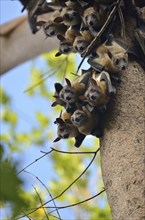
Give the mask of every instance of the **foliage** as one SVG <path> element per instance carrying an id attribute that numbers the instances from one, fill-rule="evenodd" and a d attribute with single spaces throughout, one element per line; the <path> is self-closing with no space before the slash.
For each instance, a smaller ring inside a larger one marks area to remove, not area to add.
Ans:
<path id="1" fill-rule="evenodd" d="M 56 128 L 53 123 L 56 117 L 58 116 L 61 109 L 60 107 L 50 108 L 53 99 L 52 95 L 54 91 L 52 84 L 57 81 L 63 81 L 64 77 L 71 76 L 73 80 L 75 76 L 69 73 L 75 73 L 75 55 L 55 57 L 56 50 L 51 53 L 43 55 L 43 58 L 48 65 L 46 73 L 36 65 L 32 66 L 32 72 L 30 78 L 30 82 L 25 92 L 26 96 L 30 99 L 32 103 L 37 102 L 39 107 L 39 100 L 44 104 L 44 111 L 34 110 L 33 115 L 35 120 L 29 124 L 29 129 L 24 129 L 23 132 L 20 128 L 20 117 L 18 117 L 19 113 L 14 106 L 12 97 L 3 89 L 1 89 L 1 98 L 2 112 L 1 117 L 3 129 L 1 136 L 1 185 L 1 206 L 5 212 L 10 206 L 10 212 L 7 217 L 12 217 L 20 215 L 26 215 L 35 208 L 48 201 L 53 197 L 57 196 L 71 184 L 84 170 L 92 159 L 92 154 L 76 154 L 72 155 L 59 153 L 55 151 L 48 155 L 39 151 L 39 159 L 34 155 L 30 155 L 28 159 L 30 166 L 18 175 L 17 174 L 20 170 L 21 163 L 20 158 L 24 157 L 25 153 L 31 151 L 32 148 L 43 151 L 49 151 L 48 146 L 67 151 L 95 151 L 98 147 L 98 140 L 94 138 L 89 137 L 89 142 L 87 139 L 79 150 L 74 148 L 74 140 L 61 141 L 54 145 L 53 146 L 53 141 L 56 136 Z M 98 155 L 91 166 L 79 180 L 61 196 L 56 200 L 58 205 L 67 205 L 81 201 L 97 193 L 102 189 L 103 185 L 100 172 L 99 156 Z M 103 195 L 95 199 L 74 208 L 72 214 L 72 219 L 78 219 L 107 220 L 111 218 L 109 208 L 106 200 Z M 49 208 L 44 210 L 41 206 L 39 209 L 29 216 L 35 219 L 48 219 L 46 214 L 54 209 Z M 48 216 L 52 220 L 59 214 L 55 212 Z M 33 185 L 27 189 L 26 184 Z M 43 160 L 44 156 L 46 158 L 44 166 Z M 63 220 L 63 212 L 60 213 Z M 102 202 L 104 207 L 99 206 Z M 53 201 L 50 205 L 54 206 Z M 35 169 L 31 170 L 34 165 Z M 38 170 L 38 174 L 34 174 Z M 40 176 L 43 172 L 44 176 Z M 50 204 L 47 202 L 46 206 Z"/>

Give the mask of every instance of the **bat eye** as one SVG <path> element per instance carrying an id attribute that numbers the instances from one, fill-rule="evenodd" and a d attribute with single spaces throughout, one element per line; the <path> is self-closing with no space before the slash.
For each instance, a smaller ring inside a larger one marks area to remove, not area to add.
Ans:
<path id="1" fill-rule="evenodd" d="M 66 99 L 68 101 L 72 100 L 71 99 L 71 97 L 67 96 Z"/>
<path id="2" fill-rule="evenodd" d="M 96 15 L 94 14 L 90 15 L 93 17 L 91 18 L 96 18 Z"/>
<path id="3" fill-rule="evenodd" d="M 65 20 L 69 19 L 70 15 L 69 17 L 69 14 L 65 14 L 64 17 L 64 19 L 67 19 Z"/>
<path id="4" fill-rule="evenodd" d="M 75 118 L 75 121 L 78 122 L 81 120 L 79 118 Z"/>
<path id="5" fill-rule="evenodd" d="M 73 16 L 75 17 L 77 14 L 76 12 L 73 12 L 72 15 Z"/>
<path id="6" fill-rule="evenodd" d="M 64 132 L 64 128 L 60 128 L 60 132 Z"/>
<path id="7" fill-rule="evenodd" d="M 60 98 L 64 99 L 64 94 L 61 94 Z"/>
<path id="8" fill-rule="evenodd" d="M 52 31 L 48 34 L 51 36 L 55 35 L 55 31 Z"/>
<path id="9" fill-rule="evenodd" d="M 127 63 L 127 59 L 125 58 L 123 58 L 123 60 L 126 64 Z"/>
<path id="10" fill-rule="evenodd" d="M 82 46 L 78 49 L 81 51 L 85 50 L 84 49 L 84 47 Z"/>
<path id="11" fill-rule="evenodd" d="M 115 59 L 114 61 L 115 65 L 118 65 L 119 63 L 119 59 Z"/>
<path id="12" fill-rule="evenodd" d="M 92 100 L 95 100 L 96 98 L 93 94 L 91 97 Z"/>

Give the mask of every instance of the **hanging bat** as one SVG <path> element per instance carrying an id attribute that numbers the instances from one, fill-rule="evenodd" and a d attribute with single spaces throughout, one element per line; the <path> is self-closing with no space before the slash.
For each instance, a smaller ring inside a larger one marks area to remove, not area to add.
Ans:
<path id="1" fill-rule="evenodd" d="M 116 90 L 112 85 L 110 77 L 108 73 L 104 71 L 99 74 L 98 75 L 95 71 L 92 75 L 92 76 L 89 81 L 88 86 L 88 87 L 85 93 L 86 103 L 93 107 L 97 107 L 106 108 L 106 106 L 108 103 L 110 99 L 110 94 L 115 93 L 116 91 Z"/>
<path id="2" fill-rule="evenodd" d="M 83 105 L 82 109 L 77 109 L 73 114 L 71 117 L 71 120 L 73 124 L 77 127 L 79 132 L 85 135 L 93 135 L 97 137 L 101 137 L 102 135 L 102 131 L 100 129 L 100 123 L 99 112 L 95 111 L 91 112 L 84 106 Z"/>
<path id="3" fill-rule="evenodd" d="M 96 48 L 96 57 L 88 59 L 88 63 L 96 70 L 101 72 L 102 71 L 104 70 L 110 73 L 116 73 L 118 72 L 126 69 L 128 64 L 128 54 L 124 44 L 119 41 L 114 39 L 115 40 L 107 41 Z"/>
<path id="4" fill-rule="evenodd" d="M 56 98 L 55 104 L 57 101 L 58 105 L 61 101 L 62 102 L 66 104 L 62 106 L 66 107 L 65 108 L 67 112 L 74 112 L 76 109 L 78 105 L 82 104 L 84 96 L 83 98 L 83 96 L 86 90 L 90 76 L 90 72 L 87 72 L 82 75 L 76 78 L 72 83 L 67 79 L 65 79 L 67 84 L 63 87 L 60 83 L 56 83 L 55 86 L 55 90 L 57 91 L 54 93 L 59 95 L 53 97 L 57 97 Z"/>
<path id="5" fill-rule="evenodd" d="M 55 119 L 57 120 L 53 123 L 57 124 L 58 128 L 57 126 L 57 138 L 53 141 L 56 142 L 57 142 L 61 140 L 62 139 L 75 138 L 75 147 L 80 147 L 80 146 L 85 138 L 86 137 L 85 135 L 80 133 L 77 128 L 77 127 L 72 124 L 69 120 L 70 117 L 69 117 L 68 113 L 64 113 L 61 117 Z"/>

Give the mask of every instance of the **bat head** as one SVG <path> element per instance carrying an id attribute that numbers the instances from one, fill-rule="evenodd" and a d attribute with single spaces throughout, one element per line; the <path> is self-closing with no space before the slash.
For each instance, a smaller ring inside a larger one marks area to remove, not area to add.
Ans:
<path id="1" fill-rule="evenodd" d="M 78 52 L 81 54 L 84 52 L 89 44 L 89 42 L 85 40 L 82 36 L 77 36 L 75 39 L 74 43 L 73 44 L 73 48 Z"/>
<path id="2" fill-rule="evenodd" d="M 115 54 L 112 55 L 109 51 L 108 55 L 110 58 L 111 59 L 112 59 L 113 64 L 116 69 L 116 71 L 121 71 L 126 69 L 128 64 L 128 56 L 127 52 L 123 53 L 123 52 Z"/>
<path id="3" fill-rule="evenodd" d="M 77 127 L 83 125 L 85 122 L 86 124 L 87 117 L 86 113 L 82 110 L 77 109 L 73 114 L 71 117 L 71 122 Z"/>
<path id="4" fill-rule="evenodd" d="M 57 28 L 56 23 L 50 21 L 46 23 L 43 25 L 44 32 L 47 37 L 53 37 L 57 35 Z"/>
<path id="5" fill-rule="evenodd" d="M 89 26 L 94 27 L 98 26 L 99 22 L 99 14 L 95 12 L 94 12 L 90 14 L 88 14 L 85 18 L 85 23 Z"/>
<path id="6" fill-rule="evenodd" d="M 71 52 L 72 52 L 73 48 L 72 43 L 68 40 L 63 37 L 64 36 L 59 35 L 57 36 L 60 41 L 59 51 L 54 55 L 56 56 L 60 56 L 62 54 L 67 54 Z"/>
<path id="7" fill-rule="evenodd" d="M 98 11 L 98 8 L 94 6 L 92 7 L 93 6 L 89 7 L 84 11 L 84 17 L 83 15 L 84 22 L 89 28 L 91 27 L 95 27 L 99 24 L 100 18 Z"/>
<path id="8" fill-rule="evenodd" d="M 73 87 L 72 86 L 70 81 L 66 78 L 65 79 L 66 83 L 68 84 L 63 87 L 60 83 L 55 83 L 55 94 L 54 96 L 56 100 L 52 103 L 52 107 L 57 106 L 55 105 L 60 105 L 64 107 L 68 113 L 73 112 L 76 108 L 76 102 L 78 98 L 76 93 Z"/>
<path id="9" fill-rule="evenodd" d="M 63 88 L 60 92 L 59 94 L 60 98 L 66 102 L 67 103 L 71 104 L 75 102 L 78 98 L 75 90 L 72 86 L 70 81 L 68 80 L 70 79 L 65 78 L 65 80 L 67 84 L 67 85 L 63 87 Z"/>
<path id="10" fill-rule="evenodd" d="M 65 139 L 69 138 L 70 132 L 70 125 L 64 121 L 63 120 L 62 118 L 56 118 L 56 121 L 53 123 L 57 124 L 58 128 L 57 126 L 57 131 L 58 137 L 53 141 L 55 142 L 59 141 L 61 139 Z"/>
<path id="11" fill-rule="evenodd" d="M 64 24 L 67 26 L 72 26 L 78 24 L 80 22 L 80 18 L 78 14 L 73 8 L 69 7 L 66 7 L 62 9 L 61 15 L 63 19 Z"/>
<path id="12" fill-rule="evenodd" d="M 101 88 L 98 86 L 95 80 L 91 78 L 89 82 L 88 88 L 87 89 L 85 93 L 85 97 L 87 102 L 92 106 L 96 106 L 98 101 L 100 98 L 102 94 Z"/>

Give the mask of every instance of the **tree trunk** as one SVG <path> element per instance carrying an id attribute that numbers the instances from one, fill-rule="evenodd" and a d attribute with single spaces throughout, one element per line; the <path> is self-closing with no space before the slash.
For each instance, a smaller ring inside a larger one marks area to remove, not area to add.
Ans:
<path id="1" fill-rule="evenodd" d="M 129 64 L 127 69 L 121 73 L 121 82 L 117 87 L 117 93 L 110 104 L 105 123 L 105 129 L 103 138 L 101 140 L 101 163 L 103 180 L 106 188 L 106 191 L 111 210 L 113 220 L 145 220 L 145 140 L 144 108 L 145 90 L 144 80 L 145 74 L 144 69 L 135 61 L 129 59 Z M 132 48 L 136 42 L 134 33 L 137 23 L 136 17 L 130 4 L 132 1 L 128 0 L 126 2 L 124 15 L 127 45 Z M 141 57 L 139 57 L 138 62 L 145 60 Z"/>
<path id="2" fill-rule="evenodd" d="M 112 214 L 113 220 L 145 220 L 145 141 L 144 143 L 145 136 L 144 113 L 144 97 L 145 91 L 144 79 L 145 73 L 143 69 L 134 61 L 129 63 L 129 65 L 127 70 L 122 73 L 121 78 L 121 84 L 117 88 L 117 93 L 114 99 L 111 104 L 108 115 L 109 115 L 108 121 L 104 133 L 104 135 L 101 141 L 101 163 L 103 179 L 107 194 Z"/>

